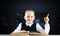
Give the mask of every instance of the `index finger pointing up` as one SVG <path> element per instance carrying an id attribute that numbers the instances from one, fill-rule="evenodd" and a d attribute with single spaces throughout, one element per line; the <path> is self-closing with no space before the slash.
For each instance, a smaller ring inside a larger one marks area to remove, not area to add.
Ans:
<path id="1" fill-rule="evenodd" d="M 49 13 L 48 13 L 46 17 L 49 17 Z"/>

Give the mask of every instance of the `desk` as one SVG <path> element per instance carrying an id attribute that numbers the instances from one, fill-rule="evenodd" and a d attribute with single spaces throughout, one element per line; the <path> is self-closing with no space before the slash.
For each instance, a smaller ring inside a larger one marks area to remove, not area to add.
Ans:
<path id="1" fill-rule="evenodd" d="M 16 33 L 11 33 L 10 36 L 48 36 L 48 35 L 43 33 L 31 32 L 27 33 L 29 32 L 14 32 Z"/>

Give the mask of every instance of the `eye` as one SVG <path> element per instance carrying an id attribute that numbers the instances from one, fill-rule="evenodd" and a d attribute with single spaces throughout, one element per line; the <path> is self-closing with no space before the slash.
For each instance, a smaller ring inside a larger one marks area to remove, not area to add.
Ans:
<path id="1" fill-rule="evenodd" d="M 33 18 L 33 16 L 30 17 Z"/>
<path id="2" fill-rule="evenodd" d="M 29 16 L 26 17 L 29 18 Z"/>

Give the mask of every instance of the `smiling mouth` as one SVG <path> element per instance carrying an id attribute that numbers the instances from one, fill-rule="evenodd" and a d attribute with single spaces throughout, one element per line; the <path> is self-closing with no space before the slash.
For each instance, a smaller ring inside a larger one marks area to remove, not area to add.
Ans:
<path id="1" fill-rule="evenodd" d="M 28 20 L 26 21 L 30 21 L 32 20 Z"/>
<path id="2" fill-rule="evenodd" d="M 27 20 L 30 21 L 32 20 Z"/>

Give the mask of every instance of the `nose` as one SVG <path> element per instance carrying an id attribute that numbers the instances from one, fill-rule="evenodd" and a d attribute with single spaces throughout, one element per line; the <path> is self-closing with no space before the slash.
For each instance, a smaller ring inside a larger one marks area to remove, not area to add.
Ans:
<path id="1" fill-rule="evenodd" d="M 32 17 L 28 18 L 31 19 L 31 18 Z"/>

